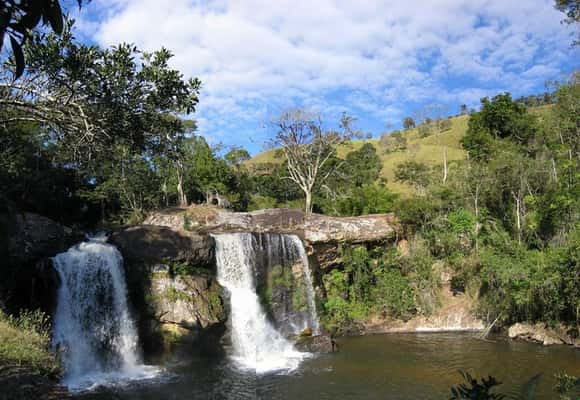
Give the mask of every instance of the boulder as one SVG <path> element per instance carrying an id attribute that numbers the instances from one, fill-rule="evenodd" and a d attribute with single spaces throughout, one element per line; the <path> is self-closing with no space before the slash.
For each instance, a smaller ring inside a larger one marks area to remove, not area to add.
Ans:
<path id="1" fill-rule="evenodd" d="M 304 220 L 304 236 L 305 240 L 312 244 L 337 242 L 364 243 L 378 242 L 396 238 L 398 226 L 394 214 L 380 214 L 355 217 L 332 217 L 323 215 L 313 214 Z"/>
<path id="2" fill-rule="evenodd" d="M 312 329 L 310 328 L 306 328 L 298 335 L 302 337 L 308 336 L 312 336 Z"/>
<path id="3" fill-rule="evenodd" d="M 303 352 L 318 353 L 330 353 L 338 351 L 338 347 L 335 342 L 330 335 L 319 335 L 315 336 L 299 336 L 295 344 L 296 349 Z"/>
<path id="4" fill-rule="evenodd" d="M 4 253 L 9 258 L 12 263 L 24 264 L 29 263 L 34 263 L 44 258 L 51 257 L 61 252 L 65 251 L 74 244 L 84 239 L 83 236 L 79 233 L 48 218 L 37 214 L 29 213 L 22 213 L 18 214 L 0 214 L 0 254 Z"/>
<path id="5" fill-rule="evenodd" d="M 554 329 L 551 329 L 540 323 L 535 324 L 523 323 L 516 323 L 508 328 L 508 336 L 513 339 L 520 339 L 528 341 L 540 343 L 544 345 L 564 344 L 568 344 L 574 341 L 565 334 L 561 333 Z"/>
<path id="6" fill-rule="evenodd" d="M 138 225 L 119 230 L 111 234 L 108 241 L 116 246 L 121 252 L 124 258 L 130 262 L 136 261 L 149 264 L 160 263 L 167 259 L 177 262 L 186 262 L 198 267 L 212 267 L 214 263 L 214 249 L 213 240 L 209 235 L 175 229 L 163 226 L 145 225 Z"/>

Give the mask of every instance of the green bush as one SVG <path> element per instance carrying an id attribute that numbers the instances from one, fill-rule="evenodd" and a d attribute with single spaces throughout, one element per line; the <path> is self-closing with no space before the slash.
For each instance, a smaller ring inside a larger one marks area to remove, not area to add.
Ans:
<path id="1" fill-rule="evenodd" d="M 339 199 L 338 204 L 334 203 L 329 206 L 336 207 L 339 215 L 344 216 L 355 216 L 371 214 L 391 212 L 393 208 L 398 195 L 389 190 L 386 186 L 377 184 L 371 184 L 356 188 L 351 191 L 347 197 Z"/>

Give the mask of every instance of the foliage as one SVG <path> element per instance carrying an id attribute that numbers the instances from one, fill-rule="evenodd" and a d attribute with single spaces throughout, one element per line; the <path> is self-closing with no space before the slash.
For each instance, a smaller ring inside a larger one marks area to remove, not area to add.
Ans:
<path id="1" fill-rule="evenodd" d="M 493 389 L 501 384 L 494 377 L 490 376 L 487 379 L 482 377 L 481 382 L 474 378 L 467 372 L 463 371 L 459 371 L 465 382 L 456 386 L 451 389 L 452 395 L 451 400 L 501 400 L 507 398 L 501 394 L 492 393 Z"/>
<path id="2" fill-rule="evenodd" d="M 409 183 L 415 187 L 419 190 L 424 189 L 430 181 L 429 168 L 426 164 L 414 161 L 415 160 L 410 160 L 402 163 L 397 166 L 395 173 L 395 177 L 397 181 Z"/>
<path id="3" fill-rule="evenodd" d="M 363 246 L 341 248 L 342 268 L 333 270 L 323 278 L 327 294 L 325 306 L 327 325 L 340 331 L 348 329 L 349 325 L 365 319 L 371 314 L 379 314 L 384 317 L 404 319 L 408 319 L 417 314 L 429 315 L 435 309 L 438 282 L 431 270 L 432 259 L 419 248 L 412 257 L 400 257 L 394 248 L 384 250 L 379 247 L 370 252 Z"/>
<path id="4" fill-rule="evenodd" d="M 559 395 L 559 400 L 572 400 L 572 396 L 576 395 L 576 396 L 580 395 L 580 378 L 570 375 L 563 371 L 556 373 L 555 376 L 557 382 L 554 388 Z"/>
<path id="5" fill-rule="evenodd" d="M 9 35 L 15 67 L 15 79 L 21 77 L 24 71 L 25 65 L 23 46 L 30 37 L 32 32 L 39 24 L 42 20 L 43 25 L 50 25 L 50 27 L 55 34 L 61 34 L 63 30 L 64 20 L 62 11 L 60 5 L 60 1 L 56 0 L 37 1 L 31 0 L 18 1 L 14 0 L 5 0 L 0 5 L 0 52 L 2 49 L 5 36 Z M 78 6 L 81 7 L 83 0 L 77 0 Z"/>
<path id="6" fill-rule="evenodd" d="M 367 185 L 351 190 L 347 197 L 340 198 L 337 203 L 332 204 L 336 209 L 338 215 L 347 216 L 354 216 L 370 214 L 384 213 L 392 211 L 398 196 L 383 185 L 373 184 Z"/>
<path id="7" fill-rule="evenodd" d="M 351 152 L 346 156 L 345 161 L 344 173 L 346 174 L 348 180 L 349 186 L 362 187 L 360 186 L 371 184 L 375 182 L 379 176 L 382 168 L 382 164 L 374 146 L 370 143 L 366 143 L 359 149 Z"/>
<path id="8" fill-rule="evenodd" d="M 410 117 L 406 117 L 403 121 L 403 126 L 405 130 L 415 128 L 415 121 Z"/>
<path id="9" fill-rule="evenodd" d="M 580 2 L 577 0 L 555 0 L 555 7 L 566 15 L 566 18 L 562 21 L 568 24 L 578 24 L 580 21 Z M 575 46 L 580 44 L 580 33 L 579 31 L 577 39 L 574 40 L 573 45 Z"/>
<path id="10" fill-rule="evenodd" d="M 0 312 L 0 361 L 7 364 L 14 364 L 20 366 L 28 367 L 41 374 L 53 377 L 59 376 L 62 370 L 60 365 L 55 357 L 49 350 L 51 334 L 49 319 L 47 315 L 37 310 L 35 311 L 24 311 L 18 317 L 8 316 Z"/>

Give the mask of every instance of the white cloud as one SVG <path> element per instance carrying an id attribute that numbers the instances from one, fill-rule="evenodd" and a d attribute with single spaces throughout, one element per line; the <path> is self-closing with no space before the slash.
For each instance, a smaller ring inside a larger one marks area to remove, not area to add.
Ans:
<path id="1" fill-rule="evenodd" d="M 382 121 L 400 117 L 407 104 L 417 104 L 438 98 L 451 102 L 473 104 L 473 98 L 498 88 L 517 91 L 534 85 L 561 72 L 563 64 L 571 59 L 566 28 L 558 22 L 563 16 L 554 9 L 552 0 L 507 1 L 503 0 L 418 0 L 414 1 L 280 0 L 268 2 L 261 0 L 204 1 L 109 0 L 89 3 L 84 19 L 98 12 L 99 26 L 87 20 L 80 26 L 99 43 L 106 46 L 122 41 L 132 42 L 149 51 L 165 45 L 177 54 L 172 63 L 186 75 L 199 77 L 204 85 L 199 111 L 200 129 L 207 134 L 240 135 L 236 128 L 244 125 L 246 134 L 285 107 L 303 104 L 319 108 L 321 112 L 336 113 L 344 110 L 369 115 Z"/>

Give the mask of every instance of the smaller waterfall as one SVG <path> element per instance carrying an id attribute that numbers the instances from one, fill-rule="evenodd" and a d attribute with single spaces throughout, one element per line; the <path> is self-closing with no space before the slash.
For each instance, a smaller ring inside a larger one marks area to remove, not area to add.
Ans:
<path id="1" fill-rule="evenodd" d="M 61 283 L 58 293 L 58 300 L 54 319 L 53 346 L 61 356 L 65 369 L 64 383 L 72 390 L 88 389 L 94 386 L 119 383 L 128 380 L 149 378 L 155 375 L 155 369 L 141 365 L 137 348 L 137 334 L 128 310 L 125 279 L 122 267 L 122 256 L 114 246 L 105 244 L 102 237 L 95 240 L 81 243 L 54 257 L 54 265 L 60 277 Z"/>
<path id="2" fill-rule="evenodd" d="M 254 370 L 258 373 L 283 370 L 294 370 L 307 354 L 296 351 L 291 343 L 280 334 L 269 321 L 260 303 L 256 290 L 256 272 L 255 268 L 256 256 L 255 250 L 256 245 L 254 235 L 247 233 L 213 235 L 216 242 L 216 258 L 219 283 L 226 288 L 230 295 L 232 328 L 233 358 L 243 367 Z"/>
<path id="3" fill-rule="evenodd" d="M 305 282 L 308 306 L 308 317 L 309 315 L 308 326 L 311 328 L 314 335 L 320 334 L 320 327 L 318 315 L 316 309 L 314 288 L 312 274 L 309 266 L 308 257 L 301 240 L 297 235 L 291 235 L 290 239 L 298 253 L 301 260 L 303 274 Z"/>

